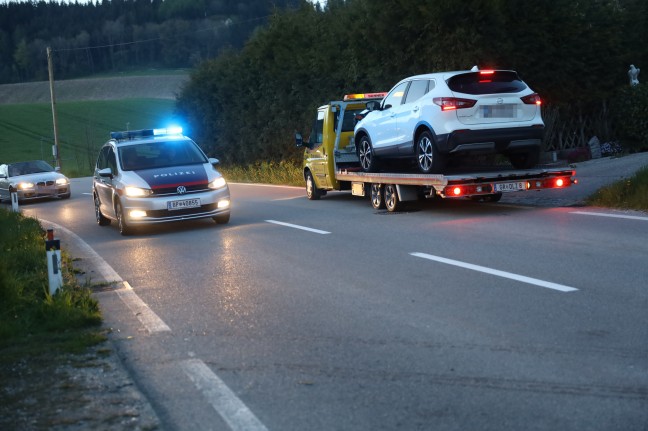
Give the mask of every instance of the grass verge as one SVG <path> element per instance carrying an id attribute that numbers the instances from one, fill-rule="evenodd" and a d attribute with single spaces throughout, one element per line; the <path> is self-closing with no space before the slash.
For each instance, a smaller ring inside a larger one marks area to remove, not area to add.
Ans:
<path id="1" fill-rule="evenodd" d="M 282 185 L 303 186 L 304 182 L 303 171 L 301 165 L 293 161 L 283 161 L 279 162 L 261 162 L 245 166 L 228 166 L 224 165 L 218 166 L 219 170 L 227 180 L 229 182 L 258 183 Z"/>
<path id="2" fill-rule="evenodd" d="M 633 177 L 619 181 L 611 185 L 598 190 L 595 194 L 588 198 L 586 202 L 588 205 L 615 208 L 648 211 L 648 167 L 644 167 L 636 173 Z"/>

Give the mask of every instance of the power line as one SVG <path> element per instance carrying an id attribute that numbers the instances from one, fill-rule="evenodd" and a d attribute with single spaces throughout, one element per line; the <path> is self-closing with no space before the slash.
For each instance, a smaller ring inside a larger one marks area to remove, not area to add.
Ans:
<path id="1" fill-rule="evenodd" d="M 154 38 L 135 41 L 110 44 L 83 47 L 69 48 L 52 49 L 52 52 L 78 51 L 85 50 L 100 49 L 114 47 L 120 47 L 153 42 L 157 41 L 172 40 L 172 39 L 164 37 L 157 37 L 159 38 Z M 224 25 L 226 27 L 244 24 L 265 19 L 270 17 L 273 15 L 265 15 L 267 16 L 258 17 L 234 23 L 229 18 L 223 23 L 196 30 L 183 33 L 182 35 L 197 34 L 203 32 L 216 30 Z M 228 21 L 233 23 L 229 24 L 228 25 Z"/>

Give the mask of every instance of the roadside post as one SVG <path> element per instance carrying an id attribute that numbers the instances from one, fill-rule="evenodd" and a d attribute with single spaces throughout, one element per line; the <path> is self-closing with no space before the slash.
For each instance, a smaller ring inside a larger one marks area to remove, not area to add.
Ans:
<path id="1" fill-rule="evenodd" d="M 60 240 L 54 238 L 53 233 L 53 229 L 47 229 L 47 238 L 45 245 L 47 255 L 49 290 L 50 295 L 54 295 L 62 285 L 63 283 L 61 268 Z"/>
<path id="2" fill-rule="evenodd" d="M 15 212 L 19 212 L 18 194 L 14 191 L 13 191 L 10 193 L 12 205 L 12 211 Z"/>

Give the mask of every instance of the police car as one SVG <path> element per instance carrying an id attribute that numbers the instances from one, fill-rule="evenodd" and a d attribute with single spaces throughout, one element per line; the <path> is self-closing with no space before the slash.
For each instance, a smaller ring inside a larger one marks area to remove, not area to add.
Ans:
<path id="1" fill-rule="evenodd" d="M 100 226 L 109 225 L 112 220 L 116 221 L 121 235 L 132 234 L 138 225 L 204 218 L 212 218 L 218 223 L 228 223 L 230 218 L 230 195 L 227 183 L 214 166 L 218 163 L 218 159 L 208 158 L 194 141 L 183 135 L 180 128 L 149 129 L 119 132 L 111 132 L 111 138 L 100 150 L 93 177 L 93 192 L 96 220 Z"/>

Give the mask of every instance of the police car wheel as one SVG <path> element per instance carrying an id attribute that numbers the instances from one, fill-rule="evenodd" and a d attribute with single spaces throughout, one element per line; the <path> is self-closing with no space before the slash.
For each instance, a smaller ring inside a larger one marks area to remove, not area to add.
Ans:
<path id="1" fill-rule="evenodd" d="M 131 235 L 133 232 L 133 228 L 128 225 L 124 217 L 123 210 L 121 203 L 117 201 L 115 210 L 120 234 L 124 236 Z"/>
<path id="2" fill-rule="evenodd" d="M 109 225 L 111 221 L 102 214 L 100 208 L 100 202 L 98 196 L 94 196 L 95 213 L 97 224 L 100 226 L 105 226 Z"/>
<path id="3" fill-rule="evenodd" d="M 229 222 L 230 218 L 230 213 L 226 213 L 228 214 L 223 214 L 216 216 L 213 217 L 213 220 L 218 224 L 226 224 Z"/>

